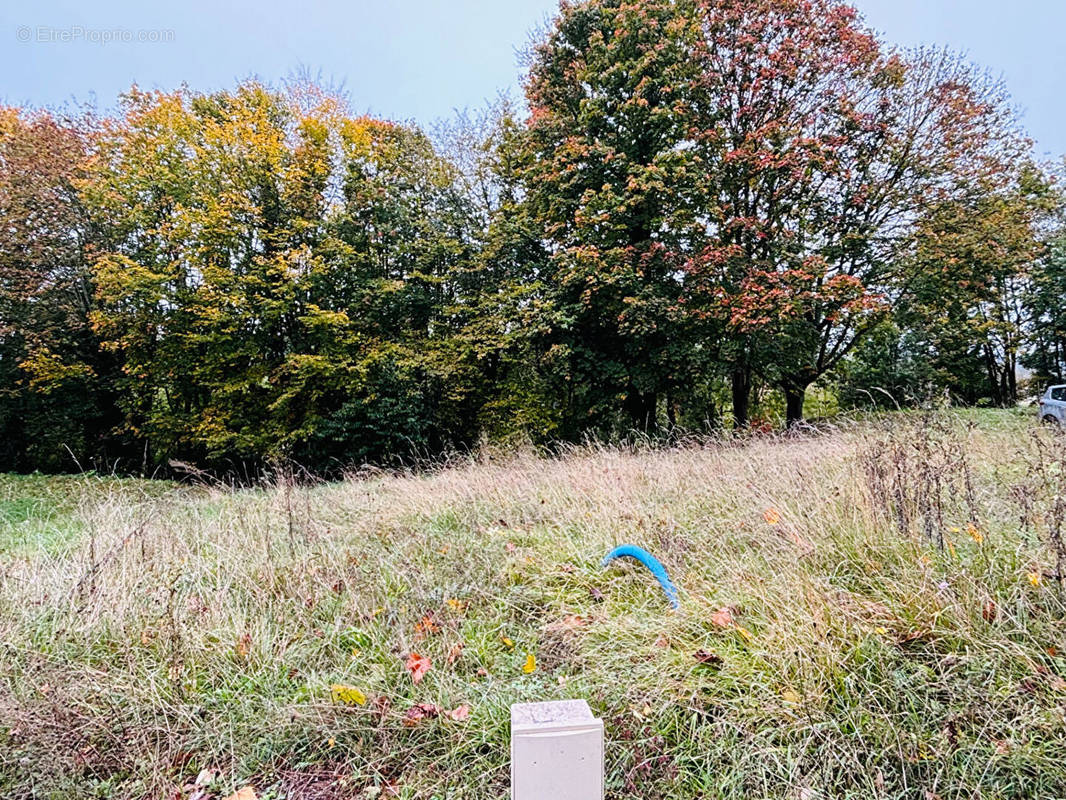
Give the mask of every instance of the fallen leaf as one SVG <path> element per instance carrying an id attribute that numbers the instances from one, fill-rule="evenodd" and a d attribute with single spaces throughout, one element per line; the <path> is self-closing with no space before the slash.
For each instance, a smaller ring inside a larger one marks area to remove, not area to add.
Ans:
<path id="1" fill-rule="evenodd" d="M 331 698 L 336 702 L 341 702 L 347 705 L 357 705 L 361 706 L 366 704 L 367 699 L 364 693 L 356 687 L 340 684 L 330 684 Z"/>
<path id="2" fill-rule="evenodd" d="M 507 649 L 514 649 L 515 645 L 514 641 L 509 638 L 505 636 L 501 636 L 501 641 Z"/>
<path id="3" fill-rule="evenodd" d="M 997 754 L 1002 755 L 1008 754 L 1010 750 L 1010 746 L 1008 740 L 997 739 L 999 740 L 994 740 L 995 750 Z"/>
<path id="4" fill-rule="evenodd" d="M 653 708 L 646 702 L 641 705 L 635 704 L 631 706 L 631 710 L 638 719 L 645 719 L 653 713 Z"/>
<path id="5" fill-rule="evenodd" d="M 781 517 L 778 511 L 772 507 L 765 510 L 763 515 L 766 522 L 771 525 L 775 525 L 781 522 Z"/>
<path id="6" fill-rule="evenodd" d="M 1030 572 L 1026 574 L 1030 584 L 1034 587 L 1039 587 L 1042 582 L 1042 575 L 1038 572 Z"/>
<path id="7" fill-rule="evenodd" d="M 728 628 L 733 626 L 734 622 L 733 616 L 731 610 L 727 607 L 723 607 L 711 614 L 711 622 L 715 625 L 722 628 Z"/>
<path id="8" fill-rule="evenodd" d="M 984 540 L 983 534 L 981 532 L 973 523 L 970 523 L 967 528 L 967 534 L 978 544 L 982 544 Z"/>
<path id="9" fill-rule="evenodd" d="M 453 611 L 461 613 L 467 608 L 467 602 L 454 598 L 448 598 L 446 602 L 450 609 Z"/>
<path id="10" fill-rule="evenodd" d="M 447 665 L 454 665 L 461 656 L 464 648 L 464 643 L 458 642 L 451 647 L 447 656 Z"/>
<path id="11" fill-rule="evenodd" d="M 668 648 L 670 645 L 670 641 L 665 635 L 661 634 L 653 641 L 653 646 L 660 648 Z"/>
<path id="12" fill-rule="evenodd" d="M 410 653 L 406 660 L 405 667 L 411 675 L 414 684 L 419 684 L 422 680 L 426 673 L 430 670 L 432 663 L 430 659 L 417 653 Z"/>
<path id="13" fill-rule="evenodd" d="M 464 722 L 470 717 L 470 708 L 468 704 L 462 704 L 451 711 L 447 712 L 447 716 L 452 720 L 456 722 Z"/>
<path id="14" fill-rule="evenodd" d="M 530 652 L 527 656 L 522 668 L 522 671 L 526 674 L 530 674 L 536 670 L 536 660 L 534 655 Z"/>
<path id="15" fill-rule="evenodd" d="M 798 705 L 802 703 L 802 698 L 798 693 L 791 689 L 785 689 L 781 694 L 783 700 L 787 703 L 793 705 Z"/>
<path id="16" fill-rule="evenodd" d="M 257 794 L 252 786 L 246 786 L 225 798 L 225 800 L 257 800 Z"/>
<path id="17" fill-rule="evenodd" d="M 704 649 L 700 649 L 694 653 L 694 657 L 699 664 L 711 666 L 716 666 L 721 664 L 724 660 L 718 654 Z"/>
<path id="18" fill-rule="evenodd" d="M 998 610 L 996 603 L 992 600 L 987 600 L 982 607 L 982 617 L 987 622 L 992 622 L 997 618 Z"/>
<path id="19" fill-rule="evenodd" d="M 246 659 L 250 653 L 251 641 L 251 637 L 249 633 L 246 632 L 239 637 L 235 646 L 235 652 L 238 657 L 242 659 Z"/>
<path id="20" fill-rule="evenodd" d="M 431 615 L 428 614 L 423 616 L 421 620 L 416 624 L 415 629 L 416 638 L 421 638 L 426 635 L 439 632 L 440 628 L 434 621 Z"/>
<path id="21" fill-rule="evenodd" d="M 419 703 L 409 708 L 404 717 L 404 725 L 411 727 L 418 724 L 421 720 L 435 718 L 440 715 L 441 711 L 440 707 L 435 704 L 429 703 Z"/>
<path id="22" fill-rule="evenodd" d="M 599 589 L 595 587 L 590 587 L 589 592 L 590 597 L 593 601 L 600 602 L 604 599 L 603 592 Z"/>
<path id="23" fill-rule="evenodd" d="M 506 552 L 511 553 L 515 552 L 517 546 L 512 542 L 508 541 L 505 546 Z"/>

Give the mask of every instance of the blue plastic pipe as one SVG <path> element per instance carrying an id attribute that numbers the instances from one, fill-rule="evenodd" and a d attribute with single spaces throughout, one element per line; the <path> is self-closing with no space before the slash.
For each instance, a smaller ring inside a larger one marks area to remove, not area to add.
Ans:
<path id="1" fill-rule="evenodd" d="M 644 549 L 634 545 L 622 545 L 612 550 L 603 560 L 602 564 L 604 568 L 613 560 L 624 557 L 633 558 L 646 567 L 657 580 L 674 610 L 680 607 L 678 590 L 671 580 L 662 564 L 654 556 Z"/>

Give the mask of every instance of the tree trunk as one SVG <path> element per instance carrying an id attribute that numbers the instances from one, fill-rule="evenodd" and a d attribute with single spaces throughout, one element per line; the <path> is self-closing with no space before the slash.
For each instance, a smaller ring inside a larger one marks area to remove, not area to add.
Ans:
<path id="1" fill-rule="evenodd" d="M 997 366 L 994 356 L 990 347 L 986 344 L 983 349 L 985 359 L 986 371 L 989 383 L 989 390 L 993 404 L 998 407 L 1002 406 L 1003 402 L 999 372 Z"/>
<path id="2" fill-rule="evenodd" d="M 1017 370 L 1017 359 L 1015 353 L 1009 353 L 1007 358 L 1006 371 L 1006 404 L 1008 408 L 1017 405 L 1018 399 Z"/>
<path id="3" fill-rule="evenodd" d="M 745 368 L 739 367 L 732 374 L 732 411 L 734 423 L 734 431 L 748 428 L 751 391 L 751 372 Z"/>
<path id="4" fill-rule="evenodd" d="M 792 428 L 803 420 L 803 411 L 806 387 L 799 388 L 795 387 L 784 387 L 784 391 L 786 403 L 786 424 L 788 428 Z"/>
<path id="5" fill-rule="evenodd" d="M 670 429 L 673 430 L 677 427 L 677 407 L 671 393 L 667 393 L 666 400 L 666 407 L 667 419 Z"/>
<path id="6" fill-rule="evenodd" d="M 653 431 L 657 426 L 657 414 L 658 396 L 655 392 L 647 393 L 642 393 L 631 387 L 626 396 L 624 407 L 631 420 L 633 429 L 645 432 Z"/>

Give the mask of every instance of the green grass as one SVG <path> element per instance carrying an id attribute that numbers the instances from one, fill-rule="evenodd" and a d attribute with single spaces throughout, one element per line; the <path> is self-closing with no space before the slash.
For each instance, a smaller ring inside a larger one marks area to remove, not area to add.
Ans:
<path id="1" fill-rule="evenodd" d="M 127 503 L 156 498 L 172 488 L 172 484 L 164 481 L 129 480 L 98 476 L 92 473 L 78 476 L 12 475 L 0 474 L 0 557 L 29 556 L 43 552 L 54 554 L 71 545 L 76 545 L 85 532 L 86 517 L 78 512 L 84 502 L 95 507 L 108 500 Z"/>
<path id="2" fill-rule="evenodd" d="M 816 435 L 631 452 L 590 447 L 550 461 L 528 455 L 486 456 L 430 474 L 385 476 L 326 485 L 233 491 L 83 478 L 1 478 L 0 488 L 0 797 L 188 797 L 198 772 L 211 769 L 210 797 L 252 784 L 261 798 L 500 798 L 507 793 L 508 706 L 515 702 L 584 696 L 606 723 L 609 798 L 1066 798 L 1066 608 L 1049 536 L 1062 511 L 1055 468 L 1065 454 L 1062 438 L 1018 412 L 979 411 L 932 418 L 910 413 L 871 418 Z M 670 614 L 654 582 L 636 566 L 598 566 L 607 549 L 624 541 L 647 546 L 665 562 L 683 591 L 681 611 Z M 469 720 L 404 718 L 416 703 L 472 708 Z M 431 658 L 433 667 L 417 686 L 403 666 L 411 651 Z M 332 683 L 357 687 L 370 701 L 349 707 L 330 695 Z M 528 654 L 536 657 L 536 671 L 522 671 Z"/>

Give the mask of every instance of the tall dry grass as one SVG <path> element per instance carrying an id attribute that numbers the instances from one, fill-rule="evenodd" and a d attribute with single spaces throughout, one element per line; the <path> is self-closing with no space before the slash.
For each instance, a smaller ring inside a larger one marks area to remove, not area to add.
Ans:
<path id="1" fill-rule="evenodd" d="M 288 478 L 260 490 L 153 486 L 84 478 L 56 489 L 66 511 L 45 523 L 31 511 L 18 521 L 40 532 L 0 557 L 0 793 L 5 797 L 221 797 L 246 784 L 264 797 L 496 798 L 507 792 L 507 707 L 511 702 L 584 696 L 606 720 L 611 798 L 1066 797 L 1066 608 L 1062 588 L 1063 438 L 1007 411 L 967 415 L 895 415 L 812 435 L 698 443 L 668 449 L 587 447 L 550 460 L 530 454 L 488 454 L 426 474 L 378 474 L 334 484 L 298 485 Z M 672 615 L 647 573 L 629 566 L 599 567 L 606 550 L 622 542 L 643 545 L 664 561 L 682 590 L 682 610 Z M 411 719 L 408 711 L 419 702 L 448 710 L 470 705 L 470 719 Z M 429 657 L 434 666 L 417 686 L 403 666 L 412 651 Z M 345 705 L 329 688 L 337 683 L 365 692 L 367 704 Z M 3 496 L 17 500 L 19 481 L 9 478 Z"/>

